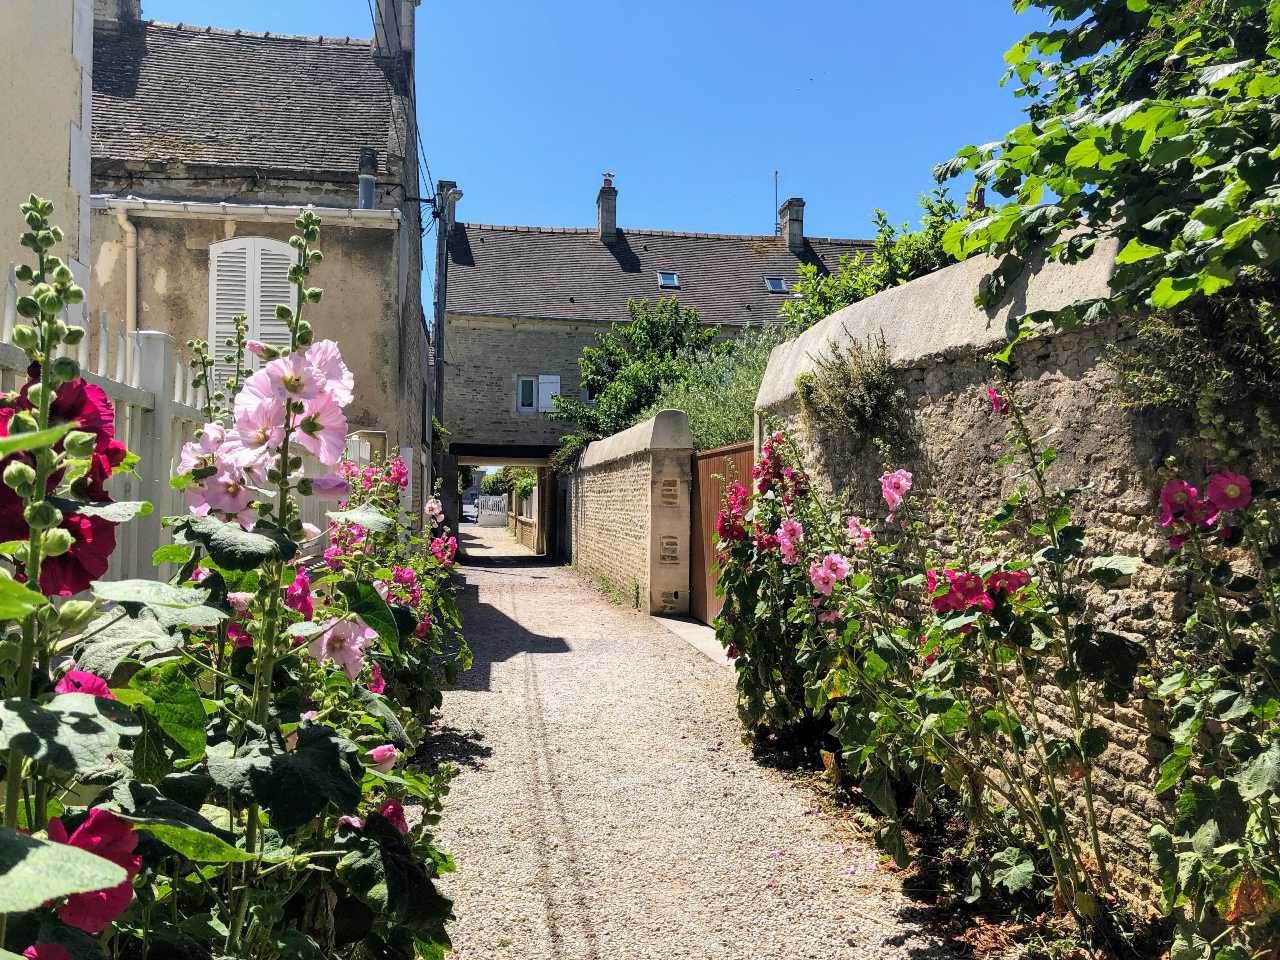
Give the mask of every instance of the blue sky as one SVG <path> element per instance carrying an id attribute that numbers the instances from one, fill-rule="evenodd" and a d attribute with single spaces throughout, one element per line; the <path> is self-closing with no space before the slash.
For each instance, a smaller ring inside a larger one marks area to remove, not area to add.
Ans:
<path id="1" fill-rule="evenodd" d="M 916 196 L 932 186 L 930 167 L 966 143 L 992 140 L 1020 121 L 1020 103 L 999 83 L 1003 51 L 1042 20 L 1013 14 L 1009 0 L 918 0 L 883 3 L 870 0 L 651 0 L 641 3 L 565 0 L 424 0 L 418 12 L 418 100 L 424 145 L 434 177 L 457 180 L 464 193 L 458 216 L 473 222 L 578 226 L 594 223 L 594 197 L 604 170 L 617 174 L 620 226 L 765 234 L 773 230 L 773 171 L 779 170 L 781 197 L 803 196 L 809 235 L 868 236 L 872 208 L 883 207 L 895 222 L 916 219 Z M 291 33 L 370 36 L 367 0 L 143 0 L 144 15 L 159 20 Z"/>

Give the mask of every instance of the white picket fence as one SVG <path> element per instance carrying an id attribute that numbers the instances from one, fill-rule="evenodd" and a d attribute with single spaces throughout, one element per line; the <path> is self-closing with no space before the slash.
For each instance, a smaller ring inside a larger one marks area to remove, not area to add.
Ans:
<path id="1" fill-rule="evenodd" d="M 116 475 L 108 485 L 113 497 L 121 501 L 147 500 L 155 507 L 150 516 L 140 517 L 116 527 L 117 545 L 107 579 L 150 578 L 156 574 L 150 559 L 156 548 L 172 540 L 160 519 L 188 512 L 184 494 L 169 486 L 183 446 L 204 423 L 202 391 L 193 385 L 194 372 L 184 361 L 172 336 L 158 331 L 137 331 L 131 339 L 122 332 L 115 333 L 115 370 L 107 370 L 111 335 L 105 310 L 75 348 L 62 350 L 77 357 L 84 379 L 101 387 L 115 406 L 116 437 L 141 458 L 134 473 Z M 12 263 L 7 273 L 0 319 L 0 390 L 15 391 L 25 382 L 28 359 L 23 351 L 11 343 L 16 315 L 17 284 Z M 303 521 L 326 529 L 325 513 L 333 504 L 306 497 L 301 505 Z M 353 435 L 347 442 L 347 455 L 361 465 L 369 460 L 369 445 Z M 312 550 L 322 549 L 323 543 L 313 543 Z"/>

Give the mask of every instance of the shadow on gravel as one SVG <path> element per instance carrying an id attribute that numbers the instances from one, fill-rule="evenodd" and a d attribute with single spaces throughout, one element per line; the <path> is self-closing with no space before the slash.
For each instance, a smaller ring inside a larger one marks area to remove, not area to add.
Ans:
<path id="1" fill-rule="evenodd" d="M 481 731 L 474 729 L 465 731 L 451 726 L 442 726 L 432 729 L 429 738 L 419 751 L 419 756 L 428 759 L 434 764 L 448 763 L 474 770 L 483 769 L 487 766 L 486 762 L 492 755 L 493 750 L 484 743 L 485 737 Z"/>
<path id="2" fill-rule="evenodd" d="M 484 540 L 463 528 L 459 528 L 458 535 L 459 542 L 458 563 L 462 566 L 479 567 L 497 571 L 509 569 L 514 570 L 527 570 L 531 568 L 547 568 L 563 566 L 563 562 L 551 556 L 539 556 L 521 549 L 519 553 L 505 554 L 491 554 L 483 551 Z"/>
<path id="3" fill-rule="evenodd" d="M 472 668 L 460 675 L 453 689 L 457 691 L 486 692 L 491 689 L 493 664 L 509 660 L 522 653 L 569 653 L 570 647 L 563 638 L 539 635 L 527 629 L 492 605 L 480 601 L 476 584 L 466 583 L 458 597 L 458 604 L 473 657 Z"/>

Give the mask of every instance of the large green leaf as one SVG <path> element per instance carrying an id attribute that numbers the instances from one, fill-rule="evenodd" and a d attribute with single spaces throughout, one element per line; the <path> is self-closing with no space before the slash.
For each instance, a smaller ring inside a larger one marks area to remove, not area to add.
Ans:
<path id="1" fill-rule="evenodd" d="M 212 628 L 229 618 L 229 614 L 210 605 L 200 605 L 191 607 L 179 608 L 171 607 L 167 608 L 159 607 L 153 608 L 157 619 L 164 628 L 175 629 L 180 627 L 201 628 Z"/>
<path id="2" fill-rule="evenodd" d="M 215 783 L 244 802 L 260 802 L 270 815 L 273 827 L 288 832 L 307 823 L 331 804 L 340 812 L 353 811 L 361 796 L 359 781 L 363 770 L 357 749 L 349 742 L 340 738 L 328 726 L 306 725 L 298 729 L 298 739 L 293 751 L 281 752 L 264 742 L 251 743 L 233 753 L 223 744 L 208 754 L 208 771 Z"/>
<path id="3" fill-rule="evenodd" d="M 381 512 L 367 506 L 341 511 L 330 511 L 325 515 L 334 522 L 359 525 L 374 534 L 384 534 L 391 531 L 394 526 L 394 521 Z"/>
<path id="4" fill-rule="evenodd" d="M 141 670 L 131 678 L 129 686 L 142 697 L 139 707 L 153 717 L 159 726 L 185 753 L 188 758 L 198 758 L 204 755 L 206 738 L 205 733 L 206 716 L 199 692 L 177 662 L 172 662 Z"/>
<path id="5" fill-rule="evenodd" d="M 1007 847 L 993 856 L 991 860 L 993 869 L 992 878 L 994 882 L 1003 886 L 1012 894 L 1017 894 L 1027 889 L 1035 879 L 1035 864 L 1027 852 L 1015 847 Z"/>
<path id="6" fill-rule="evenodd" d="M 150 657 L 174 651 L 183 641 L 181 636 L 174 636 L 153 617 L 145 614 L 138 617 L 120 617 L 116 614 L 110 614 L 90 624 L 84 632 L 89 637 L 80 644 L 76 659 L 78 668 L 104 677 L 110 677 L 125 659 L 145 660 Z"/>
<path id="7" fill-rule="evenodd" d="M 0 826 L 0 913 L 18 913 L 36 909 L 49 900 L 80 893 L 86 893 L 116 886 L 128 879 L 125 870 L 108 860 L 74 846 L 37 839 Z"/>
<path id="8" fill-rule="evenodd" d="M 125 501 L 94 503 L 82 503 L 51 498 L 64 513 L 74 513 L 104 519 L 115 524 L 125 523 L 137 517 L 150 515 L 153 511 L 153 505 L 147 501 Z"/>
<path id="9" fill-rule="evenodd" d="M 51 447 L 64 436 L 77 426 L 75 422 L 70 422 L 51 427 L 41 431 L 13 434 L 0 438 L 0 457 L 16 452 Z"/>
<path id="10" fill-rule="evenodd" d="M 386 602 L 371 584 L 363 581 L 345 581 L 338 584 L 338 589 L 346 599 L 349 611 L 358 614 L 366 624 L 378 633 L 379 637 L 391 652 L 399 654 L 400 646 L 400 633 L 394 614 Z"/>
<path id="11" fill-rule="evenodd" d="M 452 915 L 452 903 L 438 892 L 433 881 L 435 873 L 434 862 L 419 863 L 404 839 L 390 822 L 376 812 L 368 814 L 364 831 L 346 839 L 345 843 L 353 847 L 337 864 L 336 874 L 349 890 L 393 926 L 398 925 L 418 933 L 443 931 L 443 926 Z"/>
<path id="12" fill-rule="evenodd" d="M 43 595 L 14 580 L 6 574 L 0 576 L 0 619 L 9 620 L 21 620 L 34 610 L 45 605 L 48 601 Z"/>
<path id="13" fill-rule="evenodd" d="M 230 844 L 219 836 L 178 821 L 127 817 L 135 823 L 138 830 L 150 833 L 171 849 L 187 859 L 199 863 L 231 863 L 252 861 L 258 857 Z"/>
<path id="14" fill-rule="evenodd" d="M 196 588 L 184 588 L 156 581 L 136 579 L 117 581 L 94 581 L 91 586 L 95 595 L 100 599 L 111 602 L 141 604 L 152 607 L 187 608 L 199 606 L 205 603 L 209 596 L 209 591 Z"/>
<path id="15" fill-rule="evenodd" d="M 181 525 L 187 538 L 204 546 L 218 567 L 231 571 L 247 571 L 256 569 L 268 560 L 275 559 L 288 561 L 297 554 L 297 545 L 281 531 L 261 526 L 253 532 L 246 531 L 237 523 L 227 523 L 212 517 L 185 518 Z"/>
<path id="16" fill-rule="evenodd" d="M 134 714 L 121 703 L 80 693 L 59 694 L 46 704 L 23 698 L 11 698 L 0 703 L 0 751 L 15 748 L 24 755 L 69 773 L 87 772 L 103 764 L 117 747 L 121 736 L 136 736 L 142 730 Z"/>
<path id="17" fill-rule="evenodd" d="M 1280 795 L 1280 742 L 1273 744 L 1243 767 L 1239 773 L 1233 778 L 1238 785 L 1241 797 L 1244 801 L 1249 802 L 1259 799 L 1267 794 Z"/>

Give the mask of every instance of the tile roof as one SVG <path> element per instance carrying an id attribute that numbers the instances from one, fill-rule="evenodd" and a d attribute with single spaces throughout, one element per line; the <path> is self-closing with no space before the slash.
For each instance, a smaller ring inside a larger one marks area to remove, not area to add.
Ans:
<path id="1" fill-rule="evenodd" d="M 626 320 L 628 300 L 675 296 L 684 306 L 696 308 L 705 322 L 713 324 L 741 324 L 774 321 L 787 295 L 767 291 L 764 276 L 784 276 L 790 289 L 800 262 L 816 263 L 824 272 L 835 268 L 843 254 L 868 254 L 872 244 L 868 241 L 808 237 L 801 257 L 792 254 L 781 237 L 619 229 L 616 243 L 603 244 L 594 229 L 478 225 L 458 222 L 451 233 L 448 281 L 448 312 L 454 314 L 603 321 Z M 679 290 L 659 289 L 657 271 L 676 271 L 679 275 Z"/>
<path id="2" fill-rule="evenodd" d="M 184 163 L 355 175 L 362 146 L 378 151 L 380 172 L 388 172 L 388 148 L 397 141 L 392 122 L 398 107 L 368 40 L 286 36 L 147 22 L 117 34 L 97 32 L 94 43 L 92 154 L 95 160 L 179 161 Z"/>

